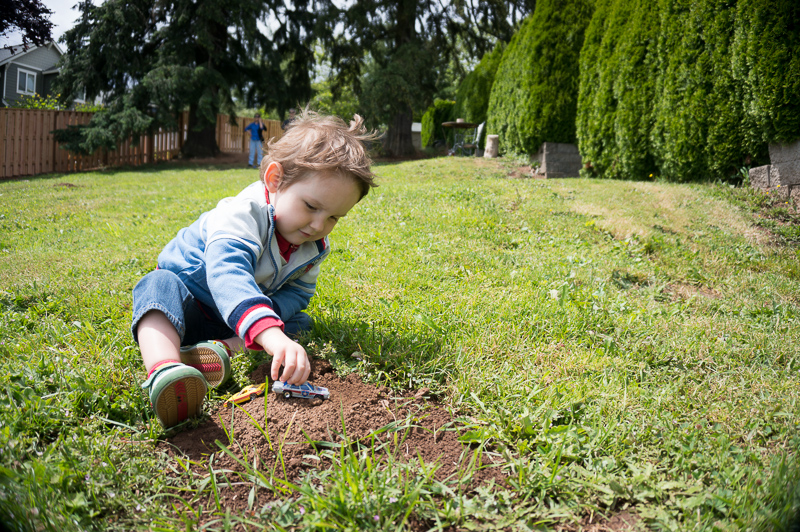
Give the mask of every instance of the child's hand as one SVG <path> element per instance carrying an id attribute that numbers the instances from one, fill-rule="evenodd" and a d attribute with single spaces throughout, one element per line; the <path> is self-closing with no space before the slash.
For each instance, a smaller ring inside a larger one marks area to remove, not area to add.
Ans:
<path id="1" fill-rule="evenodd" d="M 271 327 L 258 335 L 255 340 L 273 357 L 271 376 L 273 380 L 278 380 L 281 365 L 285 366 L 280 381 L 287 381 L 291 384 L 300 385 L 307 381 L 311 369 L 309 360 L 304 348 L 286 336 L 279 327 Z"/>

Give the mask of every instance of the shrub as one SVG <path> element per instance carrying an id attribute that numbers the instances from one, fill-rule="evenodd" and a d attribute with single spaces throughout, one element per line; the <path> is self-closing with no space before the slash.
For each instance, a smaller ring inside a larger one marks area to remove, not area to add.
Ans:
<path id="1" fill-rule="evenodd" d="M 732 59 L 732 68 L 736 81 L 744 86 L 744 97 L 743 106 L 749 120 L 757 126 L 758 140 L 762 142 L 791 142 L 800 138 L 800 23 L 800 4 L 795 0 L 739 0 L 736 9 L 737 22 L 735 32 Z"/>
<path id="2" fill-rule="evenodd" d="M 580 85 L 577 110 L 576 129 L 584 165 L 583 174 L 591 176 L 648 178 L 656 173 L 650 140 L 652 125 L 652 103 L 655 93 L 656 63 L 656 41 L 659 25 L 659 12 L 657 6 L 650 4 L 644 10 L 644 0 L 600 0 L 587 30 L 580 58 Z"/>
<path id="3" fill-rule="evenodd" d="M 499 42 L 492 51 L 485 54 L 474 70 L 465 77 L 458 88 L 456 98 L 456 116 L 464 118 L 467 122 L 480 123 L 486 121 L 490 95 L 495 76 L 505 48 L 505 43 Z"/>
<path id="4" fill-rule="evenodd" d="M 766 164 L 768 142 L 791 142 L 800 136 L 800 45 L 800 5 L 790 0 L 660 0 L 656 5 L 640 0 L 600 0 L 587 32 L 580 60 L 581 69 L 577 132 L 586 175 L 633 178 L 657 175 L 672 181 L 739 178 L 742 166 Z"/>
<path id="5" fill-rule="evenodd" d="M 38 94 L 31 95 L 23 95 L 14 101 L 10 103 L 10 107 L 25 109 L 56 110 L 63 110 L 63 107 L 59 103 L 58 99 L 59 95 L 53 96 L 43 96 Z"/>
<path id="6" fill-rule="evenodd" d="M 579 53 L 583 44 L 584 33 L 592 15 L 594 2 L 590 0 L 539 0 L 532 16 L 526 19 L 507 47 L 498 68 L 491 94 L 488 112 L 488 133 L 500 135 L 501 147 L 506 151 L 531 154 L 536 152 L 544 141 L 571 143 L 576 142 L 575 125 L 579 80 Z"/>
<path id="7" fill-rule="evenodd" d="M 453 130 L 444 128 L 440 125 L 444 122 L 455 120 L 455 101 L 443 100 L 436 99 L 433 106 L 428 108 L 422 118 L 421 125 L 421 141 L 423 148 L 432 146 L 438 140 L 442 140 L 451 145 L 453 144 Z"/>
<path id="8" fill-rule="evenodd" d="M 726 178 L 735 173 L 746 161 L 759 158 L 765 152 L 764 145 L 748 145 L 745 141 L 745 130 L 753 126 L 745 119 L 741 86 L 734 81 L 731 71 L 731 46 L 735 25 L 735 9 L 728 0 L 666 0 L 661 3 L 661 21 L 658 42 L 658 69 L 652 133 L 653 153 L 662 176 L 671 181 L 687 181 L 712 178 Z"/>

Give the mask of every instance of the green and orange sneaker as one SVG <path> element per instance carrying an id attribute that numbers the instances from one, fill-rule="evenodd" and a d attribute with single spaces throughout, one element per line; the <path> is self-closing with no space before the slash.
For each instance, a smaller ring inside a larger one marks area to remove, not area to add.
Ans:
<path id="1" fill-rule="evenodd" d="M 165 361 L 154 366 L 142 387 L 148 391 L 151 404 L 158 419 L 165 428 L 170 428 L 188 419 L 202 414 L 203 404 L 207 390 L 206 380 L 200 371 L 177 361 Z"/>
<path id="2" fill-rule="evenodd" d="M 214 340 L 202 342 L 192 346 L 181 348 L 180 353 L 180 361 L 190 367 L 197 369 L 203 376 L 211 388 L 215 388 L 222 384 L 227 380 L 231 373 L 230 358 L 230 352 L 226 344 L 220 341 Z"/>

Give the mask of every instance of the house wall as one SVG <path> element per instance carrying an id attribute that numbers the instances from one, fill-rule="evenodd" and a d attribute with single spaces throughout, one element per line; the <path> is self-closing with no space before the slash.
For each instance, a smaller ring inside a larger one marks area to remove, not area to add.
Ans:
<path id="1" fill-rule="evenodd" d="M 3 83 L 5 100 L 10 103 L 22 95 L 17 92 L 18 72 L 20 68 L 29 71 L 36 73 L 36 92 L 42 95 L 47 94 L 45 84 L 44 76 L 42 72 L 53 68 L 57 64 L 60 57 L 57 51 L 49 46 L 45 46 L 34 50 L 11 61 L 1 67 L 4 76 Z"/>
<path id="2" fill-rule="evenodd" d="M 57 76 L 54 72 L 53 74 L 48 74 L 43 76 L 43 90 L 40 94 L 47 96 L 54 94 L 51 87 Z"/>

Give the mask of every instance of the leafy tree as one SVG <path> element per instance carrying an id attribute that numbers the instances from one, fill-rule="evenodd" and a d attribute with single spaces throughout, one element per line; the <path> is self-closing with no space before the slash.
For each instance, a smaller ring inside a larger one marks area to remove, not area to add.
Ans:
<path id="1" fill-rule="evenodd" d="M 344 88 L 339 94 L 337 98 L 334 97 L 328 80 L 322 80 L 311 84 L 315 94 L 309 103 L 310 107 L 319 113 L 338 116 L 346 121 L 351 120 L 353 116 L 360 112 L 358 100 L 350 88 Z"/>
<path id="2" fill-rule="evenodd" d="M 340 32 L 330 32 L 321 39 L 328 52 L 333 73 L 333 95 L 344 87 L 353 87 L 369 119 L 389 125 L 384 145 L 389 153 L 401 156 L 413 153 L 410 128 L 412 116 L 421 114 L 432 102 L 446 76 L 448 68 L 463 50 L 478 58 L 491 49 L 496 41 L 509 38 L 514 30 L 514 22 L 533 9 L 533 0 L 516 0 L 509 2 L 491 0 L 475 3 L 459 0 L 436 2 L 428 0 L 362 0 L 339 7 L 330 1 L 319 20 L 327 27 L 341 28 Z"/>
<path id="3" fill-rule="evenodd" d="M 505 49 L 505 43 L 500 41 L 491 52 L 487 52 L 472 72 L 466 75 L 458 87 L 456 98 L 455 116 L 463 118 L 468 122 L 481 124 L 487 120 L 489 100 L 496 73 Z M 480 138 L 477 142 L 482 146 L 486 133 L 486 128 L 483 128 Z"/>
<path id="4" fill-rule="evenodd" d="M 52 40 L 51 34 L 53 25 L 47 18 L 53 13 L 38 0 L 3 0 L 0 4 L 0 37 L 19 30 L 22 35 L 22 45 L 27 46 L 30 42 L 37 46 L 41 46 Z"/>
<path id="5" fill-rule="evenodd" d="M 294 1 L 290 10 L 277 2 L 260 2 L 253 0 L 211 0 L 200 2 L 188 0 L 108 0 L 97 7 L 87 0 L 80 4 L 81 17 L 76 26 L 64 35 L 67 47 L 56 89 L 66 101 L 85 88 L 89 100 L 101 94 L 107 102 L 106 108 L 95 115 L 89 125 L 60 133 L 61 139 L 72 150 L 89 153 L 100 147 L 113 149 L 119 140 L 131 136 L 136 137 L 158 127 L 174 128 L 179 111 L 189 108 L 188 136 L 182 150 L 185 156 L 204 156 L 216 154 L 215 126 L 218 113 L 233 115 L 235 111 L 232 93 L 238 90 L 251 105 L 256 101 L 267 107 L 285 108 L 311 96 L 309 65 L 313 61 L 309 34 L 315 22 L 313 5 L 304 0 Z M 258 29 L 257 22 L 268 17 L 276 25 L 270 39 Z"/>

